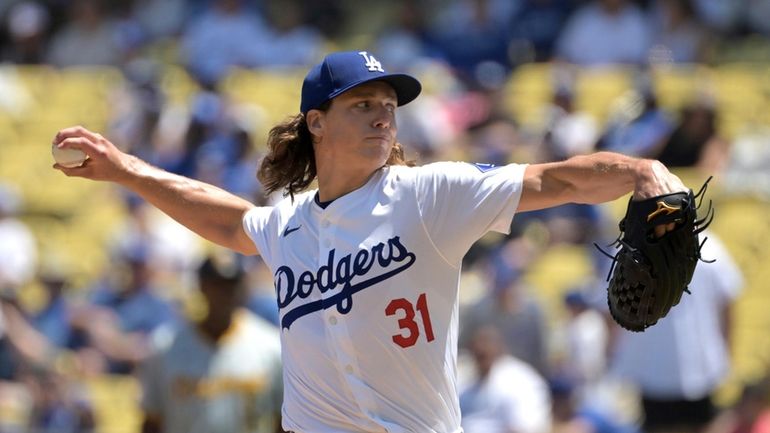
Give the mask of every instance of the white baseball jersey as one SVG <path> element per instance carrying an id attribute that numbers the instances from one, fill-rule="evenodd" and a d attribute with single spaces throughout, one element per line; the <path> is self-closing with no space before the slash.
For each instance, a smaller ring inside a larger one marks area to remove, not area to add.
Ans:
<path id="1" fill-rule="evenodd" d="M 444 162 L 418 167 L 393 166 L 379 169 L 364 186 L 321 207 L 313 190 L 282 201 L 274 207 L 255 208 L 244 216 L 244 227 L 273 273 L 280 312 L 284 385 L 283 428 L 300 433 L 420 432 L 461 433 L 456 371 L 459 282 L 462 258 L 473 243 L 490 230 L 507 233 L 519 202 L 525 165 L 494 167 L 466 163 Z"/>

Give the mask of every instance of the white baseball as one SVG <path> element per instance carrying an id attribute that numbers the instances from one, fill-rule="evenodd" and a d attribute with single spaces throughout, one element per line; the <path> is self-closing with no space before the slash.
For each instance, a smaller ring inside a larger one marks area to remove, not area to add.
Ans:
<path id="1" fill-rule="evenodd" d="M 78 167 L 82 165 L 88 157 L 84 152 L 78 149 L 59 149 L 56 145 L 52 145 L 52 154 L 55 161 L 62 166 L 69 168 Z"/>

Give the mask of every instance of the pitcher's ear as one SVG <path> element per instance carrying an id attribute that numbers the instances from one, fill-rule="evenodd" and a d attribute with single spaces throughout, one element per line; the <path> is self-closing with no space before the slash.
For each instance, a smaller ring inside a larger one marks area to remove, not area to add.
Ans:
<path id="1" fill-rule="evenodd" d="M 306 122 L 308 129 L 312 135 L 321 137 L 322 135 L 325 117 L 325 113 L 320 110 L 311 109 L 306 115 Z"/>

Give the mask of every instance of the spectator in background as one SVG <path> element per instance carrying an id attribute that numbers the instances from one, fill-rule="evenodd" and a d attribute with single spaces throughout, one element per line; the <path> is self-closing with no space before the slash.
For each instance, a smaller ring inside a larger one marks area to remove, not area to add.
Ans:
<path id="1" fill-rule="evenodd" d="M 707 29 L 699 22 L 693 6 L 693 0 L 657 0 L 653 5 L 651 19 L 653 39 L 649 57 L 650 63 L 695 63 L 707 61 L 709 57 L 710 41 Z"/>
<path id="2" fill-rule="evenodd" d="M 669 114 L 658 105 L 658 100 L 649 78 L 645 74 L 638 78 L 634 89 L 627 92 L 617 99 L 606 128 L 596 145 L 597 149 L 617 152 L 627 155 L 645 158 L 654 158 L 665 144 L 673 130 L 674 123 Z"/>
<path id="3" fill-rule="evenodd" d="M 258 162 L 262 156 L 254 144 L 251 130 L 244 123 L 235 123 L 231 132 L 234 143 L 234 152 L 224 168 L 219 174 L 217 184 L 223 188 L 245 198 L 258 203 L 268 201 L 261 184 L 254 174 L 253 168 Z"/>
<path id="4" fill-rule="evenodd" d="M 648 24 L 642 11 L 633 3 L 628 0 L 594 0 L 578 8 L 570 17 L 557 43 L 556 57 L 567 62 L 588 66 L 603 66 L 615 64 L 625 64 L 640 65 L 645 64 L 651 38 Z"/>
<path id="5" fill-rule="evenodd" d="M 185 133 L 185 152 L 181 153 L 176 165 L 170 167 L 170 171 L 195 177 L 232 192 L 242 197 L 259 202 L 262 198 L 262 188 L 254 173 L 254 167 L 260 157 L 254 144 L 252 134 L 256 124 L 251 112 L 242 105 L 238 105 L 215 87 L 204 87 L 193 96 L 191 117 Z"/>
<path id="6" fill-rule="evenodd" d="M 474 330 L 469 349 L 472 356 L 475 370 L 467 384 L 460 384 L 460 407 L 462 414 L 462 427 L 466 433 L 549 433 L 551 428 L 551 404 L 548 387 L 542 376 L 528 364 L 507 353 L 504 340 L 498 329 L 492 325 L 486 325 Z"/>
<path id="7" fill-rule="evenodd" d="M 35 375 L 36 370 L 55 370 L 69 374 L 74 373 L 86 375 L 93 371 L 88 350 L 79 351 L 82 347 L 77 330 L 72 325 L 78 306 L 66 295 L 69 284 L 69 277 L 65 274 L 62 264 L 48 255 L 38 270 L 37 278 L 43 291 L 39 306 L 31 309 L 21 303 L 15 292 L 5 292 L 0 299 L 0 321 L 3 333 L 0 348 L 0 379 L 15 380 L 23 375 L 30 374 Z M 45 378 L 36 376 L 31 379 Z"/>
<path id="8" fill-rule="evenodd" d="M 538 62 L 547 62 L 553 57 L 555 45 L 563 28 L 573 9 L 574 2 L 570 0 L 523 0 L 519 9 L 514 13 L 510 27 L 511 47 L 520 47 L 517 64 L 531 61 Z"/>
<path id="9" fill-rule="evenodd" d="M 322 50 L 327 42 L 319 30 L 307 24 L 307 11 L 304 7 L 303 2 L 299 0 L 285 0 L 280 2 L 266 2 L 267 16 L 272 36 L 270 43 L 263 47 L 264 62 L 260 65 L 261 67 L 280 68 L 306 66 L 312 64 L 322 57 Z"/>
<path id="10" fill-rule="evenodd" d="M 15 185 L 7 183 L 0 183 L 0 241 L 0 281 L 0 291 L 14 291 L 26 284 L 33 278 L 36 269 L 38 252 L 36 240 L 30 228 L 17 217 L 22 205 L 22 197 Z"/>
<path id="11" fill-rule="evenodd" d="M 304 1 L 303 6 L 307 20 L 307 24 L 319 30 L 324 37 L 329 40 L 336 41 L 343 37 L 345 32 L 348 28 L 349 13 L 344 3 L 338 0 L 315 0 L 313 1 Z M 367 7 L 365 2 L 357 2 L 356 4 Z"/>
<path id="12" fill-rule="evenodd" d="M 172 126 L 164 126 L 159 123 L 153 148 L 143 149 L 151 153 L 151 161 L 165 170 L 175 173 L 186 175 L 194 174 L 196 167 L 196 156 L 201 146 L 220 129 L 231 124 L 226 122 L 227 105 L 224 97 L 217 89 L 218 83 L 197 80 L 198 89 L 189 95 L 189 106 L 185 106 L 182 113 L 179 107 L 175 107 L 177 118 Z M 192 77 L 196 80 L 202 77 Z M 161 132 L 164 127 L 167 131 Z"/>
<path id="13" fill-rule="evenodd" d="M 36 1 L 23 1 L 13 5 L 8 12 L 6 25 L 10 39 L 9 44 L 3 52 L 2 59 L 18 64 L 39 64 L 44 62 L 46 46 L 48 39 L 49 22 L 50 18 L 48 10 Z"/>
<path id="14" fill-rule="evenodd" d="M 90 402 L 85 394 L 82 384 L 72 379 L 87 371 L 83 363 L 87 360 L 69 349 L 69 344 L 72 339 L 72 328 L 69 322 L 69 307 L 59 295 L 65 279 L 60 275 L 44 271 L 42 279 L 50 294 L 48 304 L 35 314 L 30 314 L 13 295 L 5 293 L 0 300 L 0 316 L 3 330 L 2 341 L 4 350 L 0 365 L 3 380 L 0 384 L 0 407 L 6 409 L 12 400 L 17 413 L 10 417 L 6 411 L 0 412 L 0 432 L 37 432 L 41 433 L 94 432 L 95 422 Z"/>
<path id="15" fill-rule="evenodd" d="M 52 370 L 38 369 L 32 369 L 24 375 L 22 380 L 30 392 L 33 404 L 31 409 L 30 418 L 26 431 L 38 433 L 91 433 L 97 431 L 95 416 L 91 402 L 87 399 L 86 392 L 82 385 L 67 377 Z"/>
<path id="16" fill-rule="evenodd" d="M 543 154 L 537 159 L 541 161 L 566 159 L 573 156 L 591 153 L 599 137 L 599 129 L 595 118 L 590 114 L 575 107 L 575 97 L 573 79 L 567 76 L 569 72 L 559 69 L 555 74 L 553 87 L 554 89 L 552 101 L 545 107 L 545 112 L 543 116 L 545 120 L 545 127 L 541 132 L 543 143 Z"/>
<path id="17" fill-rule="evenodd" d="M 113 249 L 112 253 L 116 256 L 114 263 L 119 266 L 111 272 L 122 270 L 121 266 L 125 261 L 124 257 L 133 255 L 135 249 L 137 257 L 149 265 L 148 283 L 153 287 L 159 286 L 171 290 L 189 287 L 195 280 L 195 270 L 203 255 L 204 244 L 187 229 L 134 194 L 129 192 L 123 195 L 125 210 L 124 219 L 114 230 L 108 243 Z M 112 285 L 107 281 L 106 286 Z M 174 292 L 173 296 L 180 292 Z"/>
<path id="18" fill-rule="evenodd" d="M 197 167 L 197 159 L 200 150 L 207 142 L 220 141 L 223 146 L 218 152 L 229 155 L 234 151 L 234 144 L 225 130 L 231 127 L 232 123 L 228 120 L 229 104 L 227 99 L 217 88 L 217 83 L 204 81 L 198 81 L 200 89 L 190 96 L 190 118 L 185 130 L 182 147 L 173 152 L 163 154 L 158 162 L 162 168 L 175 173 L 189 176 L 195 174 Z"/>
<path id="19" fill-rule="evenodd" d="M 565 352 L 564 356 L 553 369 L 570 385 L 570 393 L 580 407 L 595 400 L 595 394 L 606 371 L 606 362 L 609 340 L 608 330 L 604 315 L 592 307 L 590 300 L 591 294 L 583 286 L 567 291 L 563 298 L 563 302 L 567 315 L 565 322 L 560 328 L 564 334 Z"/>
<path id="20" fill-rule="evenodd" d="M 466 153 L 465 157 L 469 160 L 478 161 L 494 165 L 504 165 L 511 161 L 514 151 L 523 152 L 523 147 L 518 126 L 512 118 L 505 114 L 490 113 L 487 117 L 468 125 L 468 141 L 464 149 Z M 481 107 L 489 111 L 490 107 Z"/>
<path id="21" fill-rule="evenodd" d="M 184 0 L 131 0 L 133 15 L 149 39 L 155 41 L 170 38 L 176 38 L 181 34 L 185 22 L 189 17 L 187 8 L 190 1 Z"/>
<path id="22" fill-rule="evenodd" d="M 208 312 L 202 320 L 183 324 L 162 340 L 157 352 L 142 365 L 139 376 L 143 387 L 142 409 L 145 413 L 142 432 L 190 433 L 199 432 L 235 433 L 246 432 L 282 432 L 279 426 L 281 401 L 281 366 L 279 333 L 276 328 L 242 308 L 247 292 L 243 279 L 245 274 L 236 254 L 217 250 L 216 254 L 205 260 L 198 269 L 199 289 L 206 302 Z"/>
<path id="23" fill-rule="evenodd" d="M 767 124 L 750 122 L 744 129 L 736 134 L 731 142 L 729 158 L 725 161 L 727 165 L 724 180 L 725 190 L 738 195 L 745 194 L 760 197 L 770 195 L 770 171 L 766 168 L 770 166 L 770 148 L 767 144 L 770 139 L 770 128 Z M 757 245 L 761 245 L 761 238 L 757 238 Z"/>
<path id="24" fill-rule="evenodd" d="M 146 256 L 142 254 L 131 255 L 130 261 L 139 263 L 127 270 L 121 264 L 123 256 L 114 257 L 107 271 L 110 286 L 127 289 L 118 293 L 109 293 L 99 299 L 109 298 L 115 302 L 105 302 L 98 307 L 73 304 L 66 296 L 67 279 L 59 263 L 46 256 L 38 273 L 41 285 L 47 295 L 41 308 L 29 312 L 12 298 L 3 300 L 1 314 L 4 333 L 2 344 L 9 349 L 13 359 L 3 358 L 0 363 L 3 378 L 17 385 L 14 399 L 28 410 L 29 419 L 22 420 L 28 428 L 21 431 L 49 432 L 53 433 L 93 431 L 93 422 L 87 402 L 82 399 L 82 390 L 78 383 L 69 380 L 70 373 L 81 377 L 105 372 L 126 373 L 132 363 L 143 357 L 146 344 L 141 334 L 153 327 L 153 321 L 161 321 L 166 314 L 163 307 L 147 300 L 153 295 L 138 293 L 144 288 L 147 274 L 142 271 Z M 0 422 L 0 431 L 11 431 L 6 424 Z M 10 386 L 1 385 L 3 394 L 9 393 Z M 0 200 L 0 204 L 10 204 L 10 200 Z M 120 251 L 129 254 L 139 250 L 127 250 Z"/>
<path id="25" fill-rule="evenodd" d="M 460 348 L 470 348 L 473 344 L 473 337 L 479 328 L 490 325 L 501 331 L 503 342 L 512 355 L 531 366 L 543 376 L 548 370 L 546 317 L 538 299 L 533 296 L 530 289 L 521 279 L 523 270 L 533 257 L 534 252 L 528 240 L 522 237 L 512 239 L 495 253 L 490 260 L 491 278 L 489 291 L 479 301 L 466 307 L 461 313 L 459 342 Z"/>
<path id="26" fill-rule="evenodd" d="M 582 403 L 576 384 L 566 377 L 557 376 L 549 379 L 549 387 L 551 394 L 552 404 L 553 426 L 552 433 L 642 433 L 639 429 L 614 417 L 618 414 L 609 414 L 586 405 Z"/>
<path id="27" fill-rule="evenodd" d="M 68 286 L 68 277 L 60 265 L 51 263 L 42 267 L 38 277 L 45 291 L 46 298 L 41 308 L 29 315 L 30 324 L 46 338 L 55 348 L 66 349 L 72 347 L 76 338 L 71 323 L 73 312 L 73 306 L 66 293 Z"/>
<path id="28" fill-rule="evenodd" d="M 252 141 L 253 119 L 247 118 L 249 111 L 240 112 L 238 106 L 214 86 L 205 86 L 193 96 L 191 107 L 191 117 L 185 133 L 185 150 L 175 155 L 169 154 L 164 165 L 169 171 L 198 178 L 206 182 L 228 190 L 244 198 L 258 200 L 262 190 L 253 170 L 259 156 Z"/>
<path id="29" fill-rule="evenodd" d="M 202 141 L 194 155 L 194 164 L 193 176 L 206 182 L 229 190 L 241 196 L 250 198 L 255 195 L 258 184 L 252 169 L 247 173 L 237 171 L 236 167 L 248 164 L 252 168 L 257 161 L 253 157 L 251 135 L 232 119 L 228 119 L 210 124 L 205 132 L 206 135 L 197 138 Z"/>
<path id="30" fill-rule="evenodd" d="M 684 294 L 679 304 L 654 326 L 639 334 L 618 329 L 611 367 L 613 372 L 638 387 L 644 416 L 643 427 L 646 433 L 670 431 L 687 432 L 699 432 L 711 422 L 716 414 L 716 409 L 711 399 L 713 394 L 724 381 L 730 370 L 731 307 L 740 292 L 743 283 L 740 272 L 723 245 L 712 233 L 704 232 L 709 238 L 705 243 L 701 252 L 704 259 L 717 260 L 710 264 L 697 266 L 689 286 L 694 295 Z"/>
<path id="31" fill-rule="evenodd" d="M 730 142 L 719 134 L 718 129 L 717 108 L 713 102 L 703 99 L 699 99 L 682 107 L 678 123 L 657 157 L 662 162 L 668 166 L 677 167 L 696 167 L 702 169 L 704 173 L 716 174 L 724 171 L 729 160 L 730 150 Z"/>
<path id="32" fill-rule="evenodd" d="M 429 37 L 433 47 L 455 70 L 456 74 L 471 88 L 498 88 L 503 84 L 510 70 L 511 66 L 508 56 L 508 28 L 512 14 L 519 2 L 507 0 L 455 0 L 439 12 L 433 25 Z"/>
<path id="33" fill-rule="evenodd" d="M 750 31 L 758 33 L 767 37 L 770 37 L 770 1 L 766 0 L 747 0 L 746 5 L 743 11 L 747 26 L 750 30 Z"/>
<path id="34" fill-rule="evenodd" d="M 90 291 L 90 304 L 80 309 L 74 319 L 74 326 L 87 336 L 87 344 L 97 350 L 104 358 L 106 371 L 115 374 L 127 374 L 133 372 L 135 366 L 148 355 L 150 347 L 149 338 L 152 332 L 164 324 L 176 321 L 178 314 L 174 305 L 169 301 L 158 296 L 158 289 L 154 287 L 153 273 L 155 268 L 148 253 L 147 246 L 140 243 L 119 246 L 114 257 L 105 279 Z"/>
<path id="35" fill-rule="evenodd" d="M 157 140 L 158 130 L 162 114 L 166 104 L 166 95 L 162 92 L 160 84 L 161 74 L 161 65 L 148 59 L 139 58 L 129 62 L 122 68 L 125 82 L 111 94 L 110 132 L 116 137 L 116 142 L 118 146 L 150 160 L 156 161 L 158 157 L 154 147 Z"/>
<path id="36" fill-rule="evenodd" d="M 213 88 L 229 71 L 233 67 L 254 67 L 267 63 L 264 54 L 270 45 L 272 38 L 268 26 L 263 17 L 245 6 L 243 0 L 214 0 L 205 12 L 188 26 L 182 37 L 180 50 L 183 62 L 194 76 L 206 86 Z"/>
<path id="37" fill-rule="evenodd" d="M 382 60 L 395 69 L 402 70 L 409 70 L 419 63 L 435 53 L 431 53 L 426 42 L 428 28 L 425 7 L 416 2 L 409 0 L 399 0 L 393 3 L 394 17 L 387 27 L 377 35 L 374 45 Z"/>
<path id="38" fill-rule="evenodd" d="M 693 5 L 699 20 L 712 30 L 725 36 L 731 35 L 735 33 L 739 25 L 742 11 L 745 6 L 746 2 L 742 1 L 708 0 L 693 0 Z"/>
<path id="39" fill-rule="evenodd" d="M 47 62 L 59 67 L 64 67 L 82 65 L 100 65 L 117 66 L 122 62 L 122 52 L 119 42 L 117 30 L 109 20 L 102 0 L 74 0 L 70 9 L 69 20 L 52 36 L 47 57 Z"/>

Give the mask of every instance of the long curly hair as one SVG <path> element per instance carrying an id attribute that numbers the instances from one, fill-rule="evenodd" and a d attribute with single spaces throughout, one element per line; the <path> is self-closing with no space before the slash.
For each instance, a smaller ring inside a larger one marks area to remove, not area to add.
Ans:
<path id="1" fill-rule="evenodd" d="M 291 197 L 307 189 L 317 176 L 312 134 L 310 133 L 304 114 L 297 114 L 276 125 L 270 130 L 267 141 L 268 153 L 262 160 L 257 173 L 258 178 L 267 194 L 282 190 Z M 396 142 L 385 165 L 404 165 L 411 166 L 415 165 L 415 161 L 406 159 L 403 146 Z M 328 110 L 330 102 L 319 108 L 322 112 Z"/>

